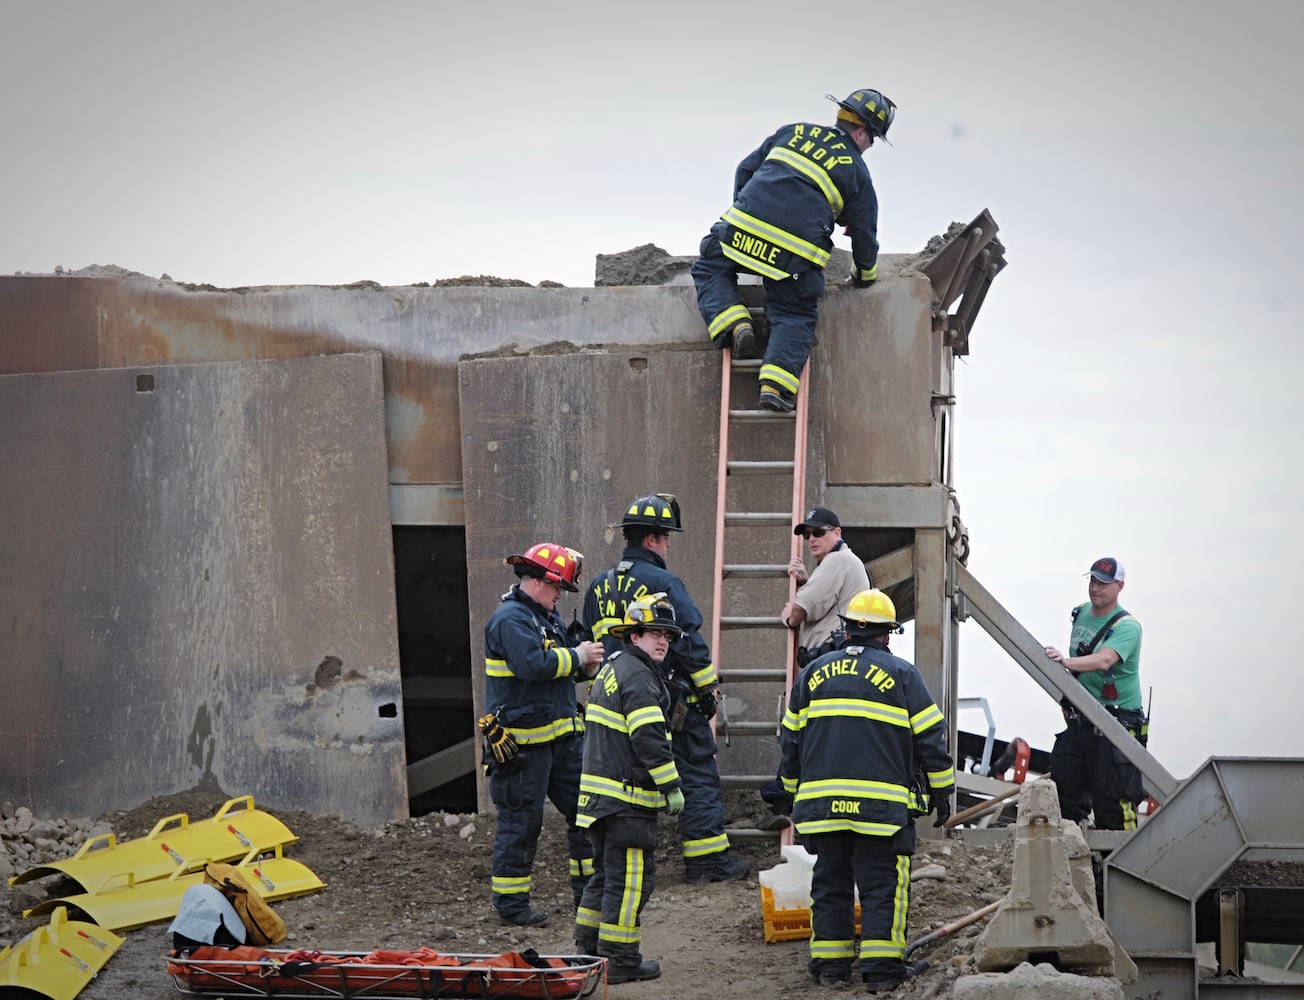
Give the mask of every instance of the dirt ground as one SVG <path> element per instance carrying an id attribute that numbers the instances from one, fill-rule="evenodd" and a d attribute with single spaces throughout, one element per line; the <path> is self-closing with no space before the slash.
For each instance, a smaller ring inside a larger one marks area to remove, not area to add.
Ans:
<path id="1" fill-rule="evenodd" d="M 492 815 L 450 816 L 436 813 L 373 829 L 360 829 L 337 818 L 270 809 L 301 839 L 285 850 L 328 883 L 323 891 L 273 904 L 291 931 L 285 947 L 357 951 L 428 946 L 445 952 L 494 953 L 534 948 L 542 954 L 572 954 L 573 925 L 563 821 L 555 812 L 547 817 L 535 868 L 533 904 L 552 916 L 548 928 L 524 930 L 501 924 L 490 904 L 490 856 L 494 825 Z M 755 875 L 743 882 L 702 885 L 685 884 L 673 825 L 663 817 L 657 860 L 657 887 L 644 913 L 643 953 L 662 962 L 661 980 L 610 987 L 617 996 L 631 998 L 712 996 L 724 1000 L 824 993 L 805 976 L 806 941 L 764 943 L 760 887 Z M 914 882 L 908 941 L 1003 896 L 1009 885 L 1010 850 L 964 843 L 962 831 L 947 840 L 922 840 L 914 869 L 940 864 L 946 877 Z M 164 968 L 163 957 L 170 944 L 165 923 L 125 932 L 126 942 L 80 995 L 87 1000 L 162 1000 L 179 994 Z M 951 995 L 950 984 L 970 960 L 969 952 L 980 923 L 917 953 L 933 962 L 929 972 L 891 994 L 903 1000 Z M 130 812 L 105 815 L 120 839 L 145 835 L 159 818 L 183 811 L 196 819 L 212 815 L 228 795 L 192 793 L 151 801 Z M 15 940 L 46 921 L 24 920 L 17 914 L 47 896 L 76 891 L 75 884 L 56 878 L 10 888 L 0 920 L 0 937 Z M 729 826 L 753 826 L 768 813 L 754 792 L 728 794 Z M 777 841 L 742 841 L 733 848 L 759 871 L 781 861 Z"/>

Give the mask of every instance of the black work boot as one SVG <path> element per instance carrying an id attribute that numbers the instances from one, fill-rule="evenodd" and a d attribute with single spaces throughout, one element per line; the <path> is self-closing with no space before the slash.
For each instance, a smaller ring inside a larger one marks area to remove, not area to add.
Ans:
<path id="1" fill-rule="evenodd" d="M 726 853 L 716 858 L 710 858 L 706 863 L 686 864 L 685 871 L 685 881 L 689 883 L 707 883 L 742 880 L 751 874 L 751 865 L 743 859 L 733 859 Z"/>
<path id="2" fill-rule="evenodd" d="M 613 959 L 609 959 L 607 966 L 607 981 L 609 985 L 613 985 L 627 982 L 659 979 L 661 972 L 659 962 L 652 960 L 646 960 L 636 964 L 619 964 Z"/>
<path id="3" fill-rule="evenodd" d="M 546 927 L 550 918 L 544 913 L 532 910 L 528 906 L 524 909 L 512 911 L 499 911 L 500 918 L 506 923 L 523 927 Z"/>
<path id="4" fill-rule="evenodd" d="M 866 991 L 871 994 L 890 992 L 908 980 L 926 971 L 929 967 L 929 961 L 919 961 L 911 963 L 902 962 L 899 973 L 878 974 L 872 973 L 865 977 Z"/>
<path id="5" fill-rule="evenodd" d="M 795 395 L 777 387 L 766 384 L 761 387 L 760 391 L 759 404 L 761 408 L 783 413 L 789 413 L 796 410 L 796 399 Z"/>
<path id="6" fill-rule="evenodd" d="M 732 332 L 733 347 L 732 354 L 734 360 L 741 360 L 754 359 L 760 357 L 753 327 L 749 324 L 743 323 L 735 327 Z"/>

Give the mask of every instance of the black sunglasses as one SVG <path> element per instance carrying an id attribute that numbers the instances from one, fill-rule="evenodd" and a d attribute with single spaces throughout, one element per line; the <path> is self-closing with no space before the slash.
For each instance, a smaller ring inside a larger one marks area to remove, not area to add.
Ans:
<path id="1" fill-rule="evenodd" d="M 817 538 L 822 538 L 830 529 L 819 527 L 806 529 L 801 532 L 801 537 L 806 538 L 814 537 Z"/>

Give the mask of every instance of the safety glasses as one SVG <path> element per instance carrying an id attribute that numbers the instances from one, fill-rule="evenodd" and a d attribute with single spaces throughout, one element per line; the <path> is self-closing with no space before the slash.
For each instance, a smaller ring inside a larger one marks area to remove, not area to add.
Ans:
<path id="1" fill-rule="evenodd" d="M 802 530 L 801 535 L 804 539 L 808 539 L 812 537 L 817 538 L 822 538 L 830 529 L 819 527 Z"/>

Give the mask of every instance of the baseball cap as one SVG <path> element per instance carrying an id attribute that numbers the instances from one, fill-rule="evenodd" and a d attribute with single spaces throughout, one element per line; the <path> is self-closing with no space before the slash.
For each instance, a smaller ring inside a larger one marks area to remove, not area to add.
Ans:
<path id="1" fill-rule="evenodd" d="M 799 535 L 804 529 L 808 530 L 815 527 L 822 527 L 841 528 L 840 522 L 836 514 L 827 508 L 821 507 L 815 507 L 808 510 L 803 521 L 793 528 L 793 535 Z"/>
<path id="2" fill-rule="evenodd" d="M 1103 557 L 1096 560 L 1091 566 L 1088 574 L 1098 581 L 1105 583 L 1123 582 L 1125 578 L 1124 566 L 1113 557 Z"/>

